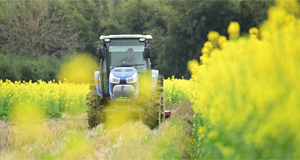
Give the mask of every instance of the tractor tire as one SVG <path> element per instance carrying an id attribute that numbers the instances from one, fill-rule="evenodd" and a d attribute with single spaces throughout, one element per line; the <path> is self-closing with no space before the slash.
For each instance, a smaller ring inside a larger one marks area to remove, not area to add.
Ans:
<path id="1" fill-rule="evenodd" d="M 159 105 L 160 101 L 159 100 L 158 95 L 157 93 L 153 93 L 153 95 L 151 97 L 150 104 L 148 108 L 148 126 L 152 129 L 156 128 L 159 124 L 160 120 L 159 122 L 160 117 L 159 115 L 160 109 Z"/>
<path id="2" fill-rule="evenodd" d="M 101 98 L 97 95 L 96 90 L 92 89 L 90 89 L 90 91 L 87 95 L 86 99 L 87 111 L 87 116 L 88 124 L 90 129 L 94 127 L 95 127 L 100 124 L 101 120 L 101 109 L 99 105 L 97 103 L 97 98 L 99 102 L 99 98 Z"/>
<path id="3" fill-rule="evenodd" d="M 156 88 L 156 92 L 159 93 L 160 99 L 160 117 L 159 121 L 160 120 L 159 124 L 160 124 L 165 121 L 165 105 L 164 101 L 165 103 L 164 96 L 164 79 L 162 75 L 159 75 L 157 84 Z"/>
<path id="4" fill-rule="evenodd" d="M 164 112 L 165 108 L 164 103 L 164 92 L 163 81 L 163 77 L 159 75 L 158 79 L 155 92 L 152 94 L 149 107 L 147 107 L 148 122 L 148 126 L 152 129 L 156 128 L 157 127 L 164 121 L 165 121 L 165 116 Z"/>

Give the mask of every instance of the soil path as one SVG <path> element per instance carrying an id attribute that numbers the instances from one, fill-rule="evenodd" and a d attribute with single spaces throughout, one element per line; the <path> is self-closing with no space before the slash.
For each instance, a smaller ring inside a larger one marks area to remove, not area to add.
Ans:
<path id="1" fill-rule="evenodd" d="M 15 134 L 16 126 L 8 125 L 4 122 L 0 120 L 0 159 L 16 159 L 20 158 L 41 159 L 98 159 L 189 159 L 191 150 L 193 146 L 190 139 L 191 128 L 194 114 L 190 104 L 179 104 L 173 108 L 171 118 L 166 120 L 158 129 L 151 130 L 140 122 L 128 122 L 114 129 L 106 129 L 102 124 L 92 129 L 87 129 L 86 114 L 78 116 L 63 115 L 61 119 L 51 119 L 42 123 L 47 132 L 47 137 L 41 137 L 34 139 L 27 139 L 21 136 L 11 136 Z"/>

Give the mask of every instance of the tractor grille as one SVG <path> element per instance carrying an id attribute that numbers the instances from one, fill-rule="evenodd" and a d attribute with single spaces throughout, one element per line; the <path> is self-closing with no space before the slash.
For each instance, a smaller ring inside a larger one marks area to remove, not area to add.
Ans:
<path id="1" fill-rule="evenodd" d="M 120 84 L 127 84 L 126 80 L 120 80 Z"/>
<path id="2" fill-rule="evenodd" d="M 118 84 L 111 84 L 111 89 L 112 91 L 115 85 L 126 84 L 127 85 L 127 83 L 126 80 L 120 80 L 120 83 Z M 132 85 L 134 88 L 134 93 L 136 91 L 136 87 L 137 85 L 136 84 L 138 83 L 131 83 L 133 84 L 128 84 L 129 85 Z"/>
<path id="3" fill-rule="evenodd" d="M 118 84 L 127 84 L 126 80 L 120 80 L 120 83 Z M 136 83 L 132 83 L 127 85 L 131 85 L 135 88 L 133 89 L 136 89 Z"/>

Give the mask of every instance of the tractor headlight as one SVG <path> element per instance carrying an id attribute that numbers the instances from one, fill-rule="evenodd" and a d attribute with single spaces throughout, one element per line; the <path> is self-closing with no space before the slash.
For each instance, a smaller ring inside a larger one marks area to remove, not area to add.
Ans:
<path id="1" fill-rule="evenodd" d="M 127 78 L 126 77 L 126 82 L 129 83 L 133 83 L 137 82 L 138 77 L 137 73 L 134 73 L 131 77 Z"/>
<path id="2" fill-rule="evenodd" d="M 117 84 L 121 83 L 120 82 L 120 78 L 115 77 L 111 72 L 109 78 L 110 83 Z"/>

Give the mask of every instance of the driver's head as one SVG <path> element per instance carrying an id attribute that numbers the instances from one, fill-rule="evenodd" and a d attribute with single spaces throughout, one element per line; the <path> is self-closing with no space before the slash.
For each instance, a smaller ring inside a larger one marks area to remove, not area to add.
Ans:
<path id="1" fill-rule="evenodd" d="M 132 58 L 134 54 L 134 50 L 131 48 L 130 48 L 126 51 L 127 53 L 128 59 L 131 59 Z"/>

